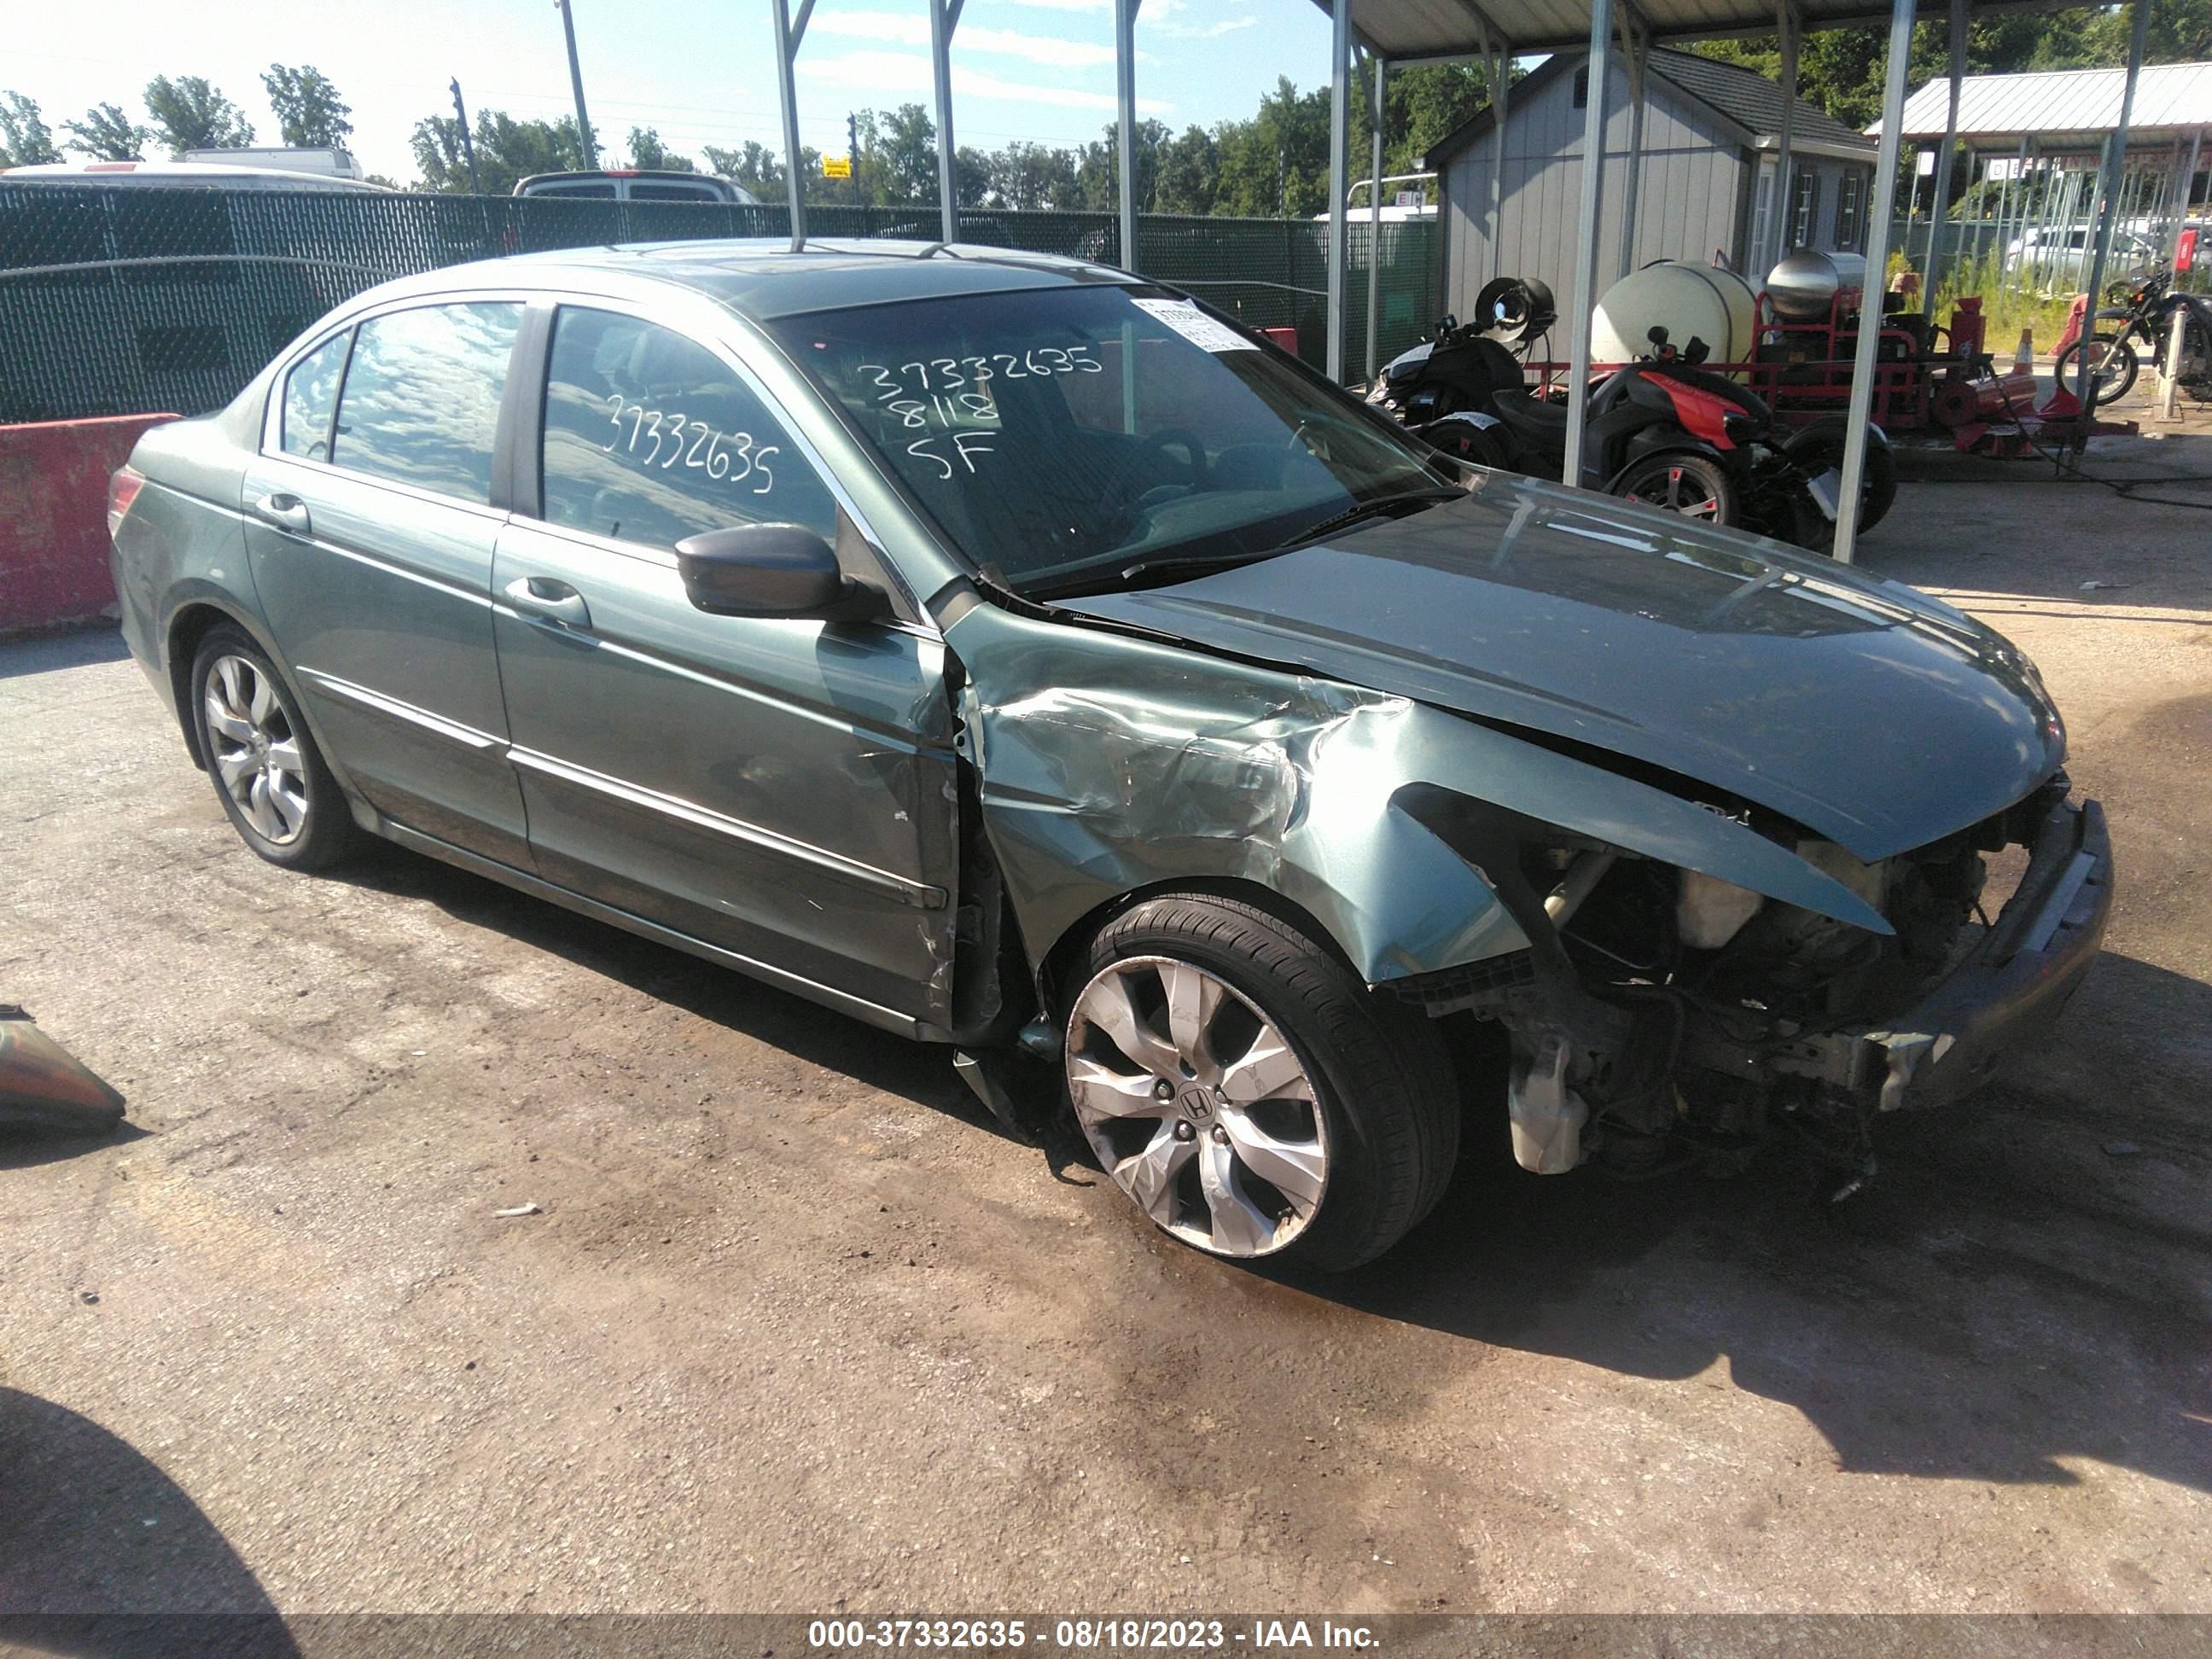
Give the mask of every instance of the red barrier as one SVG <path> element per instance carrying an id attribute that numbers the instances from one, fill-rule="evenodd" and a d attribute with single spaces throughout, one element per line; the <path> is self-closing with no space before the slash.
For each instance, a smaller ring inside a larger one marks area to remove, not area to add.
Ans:
<path id="1" fill-rule="evenodd" d="M 150 414 L 0 427 L 0 635 L 114 616 L 116 599 L 111 575 L 106 514 L 108 475 L 125 460 L 138 438 L 150 426 L 178 418 L 172 414 Z"/>

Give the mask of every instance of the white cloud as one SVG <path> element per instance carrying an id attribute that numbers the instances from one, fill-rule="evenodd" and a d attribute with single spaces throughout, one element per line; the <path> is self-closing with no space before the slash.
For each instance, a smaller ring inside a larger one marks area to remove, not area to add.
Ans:
<path id="1" fill-rule="evenodd" d="M 1110 44 L 1072 40 L 969 25 L 955 31 L 954 50 L 1015 58 L 1044 67 L 1083 68 L 1112 64 L 1115 52 Z M 809 35 L 829 34 L 900 46 L 928 47 L 930 36 L 927 17 L 908 13 L 867 11 L 820 13 L 810 25 Z"/>
<path id="2" fill-rule="evenodd" d="M 823 58 L 800 57 L 798 69 L 801 78 L 863 93 L 927 96 L 934 89 L 931 67 L 927 56 L 887 51 L 864 51 Z M 952 76 L 954 92 L 960 96 L 1078 109 L 1112 112 L 1117 102 L 1110 93 L 1008 81 L 955 63 Z M 1139 99 L 1137 106 L 1142 114 L 1170 114 L 1172 106 L 1158 100 Z"/>

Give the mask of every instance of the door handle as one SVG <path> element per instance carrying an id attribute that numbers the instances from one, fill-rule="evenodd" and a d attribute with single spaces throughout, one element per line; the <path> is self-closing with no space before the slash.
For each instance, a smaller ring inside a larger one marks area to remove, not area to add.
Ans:
<path id="1" fill-rule="evenodd" d="M 259 498 L 252 503 L 254 511 L 263 520 L 296 536 L 306 537 L 311 534 L 312 523 L 310 513 L 305 502 L 298 495 L 287 492 L 276 492 Z"/>
<path id="2" fill-rule="evenodd" d="M 554 578 L 532 576 L 518 578 L 506 585 L 503 592 L 508 602 L 520 613 L 578 629 L 589 627 L 591 615 L 585 599 L 570 585 Z"/>

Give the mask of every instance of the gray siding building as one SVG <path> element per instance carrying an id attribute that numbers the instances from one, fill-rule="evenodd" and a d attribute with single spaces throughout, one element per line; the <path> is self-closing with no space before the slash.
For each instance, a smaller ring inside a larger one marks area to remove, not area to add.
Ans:
<path id="1" fill-rule="evenodd" d="M 1775 175 L 1783 94 L 1778 84 L 1735 66 L 1689 54 L 1655 50 L 1649 58 L 1636 235 L 1628 269 L 1662 258 L 1727 263 L 1758 287 L 1765 272 L 1750 270 L 1754 251 L 1766 245 L 1769 216 L 1785 202 L 1784 247 L 1855 252 L 1863 249 L 1875 143 L 1799 98 L 1793 115 L 1791 191 L 1778 191 Z M 1491 234 L 1492 159 L 1500 141 L 1492 109 L 1483 111 L 1430 151 L 1425 165 L 1439 173 L 1446 305 L 1455 315 L 1468 316 L 1477 291 L 1493 274 L 1541 278 L 1565 305 L 1571 303 L 1588 77 L 1586 54 L 1554 55 L 1509 91 L 1496 250 Z M 1600 237 L 1601 285 L 1620 272 L 1632 119 L 1626 70 L 1616 58 L 1607 100 Z"/>

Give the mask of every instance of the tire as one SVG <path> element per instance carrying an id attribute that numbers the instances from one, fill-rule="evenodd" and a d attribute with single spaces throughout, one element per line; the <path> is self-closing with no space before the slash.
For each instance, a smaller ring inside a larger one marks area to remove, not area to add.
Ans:
<path id="1" fill-rule="evenodd" d="M 2097 386 L 2097 403 L 2101 406 L 2124 398 L 2135 386 L 2140 370 L 2140 361 L 2130 341 L 2105 334 L 2093 335 L 2091 343 L 2106 348 L 2100 364 L 2093 361 L 2091 372 Z M 2070 390 L 2075 384 L 2083 343 L 2078 340 L 2057 355 L 2054 371 L 2058 384 Z"/>
<path id="2" fill-rule="evenodd" d="M 1498 433 L 1468 421 L 1444 416 L 1418 429 L 1414 434 L 1455 459 L 1494 470 L 1510 470 L 1511 455 Z"/>
<path id="3" fill-rule="evenodd" d="M 1108 923 L 1089 943 L 1069 1005 L 1065 1061 L 1068 1106 L 1104 1170 L 1158 1226 L 1208 1254 L 1245 1259 L 1267 1256 L 1332 1272 L 1358 1267 L 1387 1251 L 1437 1203 L 1458 1155 L 1461 1103 L 1440 1037 L 1418 1012 L 1368 990 L 1334 956 L 1289 923 L 1245 902 L 1205 894 L 1172 894 L 1142 902 Z M 1172 994 L 1188 1013 L 1179 1020 L 1168 1006 Z"/>
<path id="4" fill-rule="evenodd" d="M 1722 528 L 1735 527 L 1741 523 L 1741 502 L 1736 485 L 1723 466 L 1705 456 L 1686 452 L 1664 452 L 1644 458 L 1622 470 L 1611 493 Z"/>
<path id="5" fill-rule="evenodd" d="M 1886 441 L 1869 441 L 1863 473 L 1857 529 L 1863 532 L 1880 523 L 1894 503 L 1899 483 L 1895 455 Z M 1790 459 L 1809 474 L 1827 466 L 1841 467 L 1848 424 L 1843 416 L 1829 416 L 1814 420 L 1790 438 L 1784 448 Z M 1826 551 L 1829 520 L 1808 501 L 1797 514 L 1802 526 L 1816 539 L 1792 538 L 1815 551 Z"/>
<path id="6" fill-rule="evenodd" d="M 210 781 L 227 816 L 252 851 L 272 864 L 295 870 L 323 869 L 359 849 L 362 837 L 341 790 L 298 712 L 295 696 L 267 656 L 240 628 L 223 623 L 210 630 L 196 651 L 190 679 L 193 720 Z"/>

